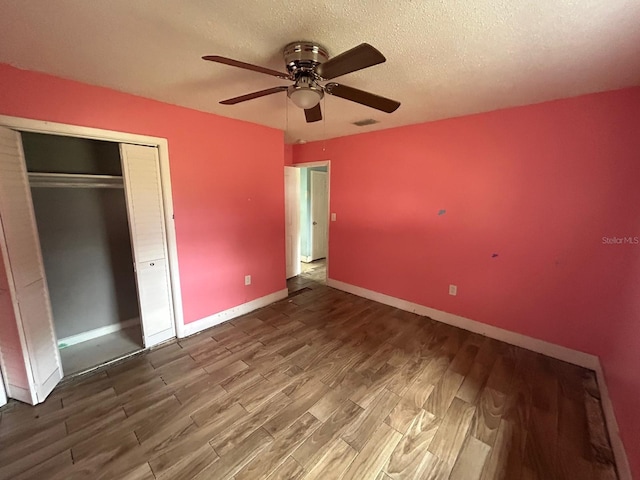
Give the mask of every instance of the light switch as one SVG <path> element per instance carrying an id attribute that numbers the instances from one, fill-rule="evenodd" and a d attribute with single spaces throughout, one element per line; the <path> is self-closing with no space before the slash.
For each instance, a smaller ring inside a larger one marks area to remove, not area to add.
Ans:
<path id="1" fill-rule="evenodd" d="M 331 221 L 336 221 L 336 213 L 331 213 Z"/>

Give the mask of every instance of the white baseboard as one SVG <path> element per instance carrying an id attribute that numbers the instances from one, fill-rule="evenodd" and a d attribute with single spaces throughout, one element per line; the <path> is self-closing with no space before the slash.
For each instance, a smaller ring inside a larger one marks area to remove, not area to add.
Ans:
<path id="1" fill-rule="evenodd" d="M 599 363 L 597 356 L 574 350 L 537 339 L 450 313 L 438 310 L 418 304 L 332 279 L 327 279 L 328 286 L 362 297 L 420 315 L 429 317 L 437 321 L 517 346 L 557 359 L 580 366 L 594 370 Z"/>
<path id="2" fill-rule="evenodd" d="M 58 347 L 63 348 L 90 340 L 134 326 L 139 324 L 140 322 L 139 318 L 134 318 L 115 324 L 109 325 L 84 332 L 79 334 L 64 338 L 58 340 Z"/>
<path id="3" fill-rule="evenodd" d="M 595 369 L 601 398 L 601 402 L 612 447 L 620 480 L 632 480 L 631 470 L 623 443 L 619 433 L 619 429 L 615 414 L 609 393 L 603 369 L 599 360 Z"/>
<path id="4" fill-rule="evenodd" d="M 288 289 L 286 288 L 281 290 L 240 305 L 193 322 L 184 325 L 179 333 L 179 337 L 182 338 L 195 334 L 219 324 L 232 319 L 238 317 L 287 297 L 288 295 Z"/>
<path id="5" fill-rule="evenodd" d="M 312 257 L 310 256 L 301 256 L 301 261 L 307 263 L 313 262 L 312 261 Z"/>
<path id="6" fill-rule="evenodd" d="M 624 447 L 619 434 L 618 426 L 613 407 L 609 394 L 600 360 L 597 356 L 578 351 L 513 332 L 453 314 L 428 307 L 333 279 L 327 279 L 327 286 L 384 304 L 420 315 L 429 317 L 437 321 L 498 340 L 595 371 L 599 385 L 603 410 L 620 480 L 632 480 L 630 468 Z"/>

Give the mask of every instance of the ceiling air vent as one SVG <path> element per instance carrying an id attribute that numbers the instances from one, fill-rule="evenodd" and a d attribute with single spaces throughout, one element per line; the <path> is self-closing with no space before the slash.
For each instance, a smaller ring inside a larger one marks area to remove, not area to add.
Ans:
<path id="1" fill-rule="evenodd" d="M 363 126 L 372 125 L 380 122 L 376 120 L 369 118 L 371 119 L 366 119 L 354 122 L 353 121 L 353 125 L 359 126 Z"/>

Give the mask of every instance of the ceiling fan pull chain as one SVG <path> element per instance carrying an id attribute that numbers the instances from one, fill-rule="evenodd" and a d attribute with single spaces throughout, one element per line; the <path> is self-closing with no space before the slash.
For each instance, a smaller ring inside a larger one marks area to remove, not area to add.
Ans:
<path id="1" fill-rule="evenodd" d="M 326 100 L 326 96 L 323 100 L 323 108 L 324 112 L 323 119 L 323 152 L 327 151 L 326 150 L 326 143 L 327 139 L 326 130 L 326 121 L 327 115 Z"/>

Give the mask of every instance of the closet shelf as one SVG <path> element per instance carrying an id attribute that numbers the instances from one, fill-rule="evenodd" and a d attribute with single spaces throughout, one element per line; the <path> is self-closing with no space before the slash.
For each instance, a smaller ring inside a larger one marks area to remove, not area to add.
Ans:
<path id="1" fill-rule="evenodd" d="M 30 187 L 67 188 L 124 188 L 123 176 L 103 175 L 79 174 L 55 173 L 50 173 L 28 172 Z"/>

